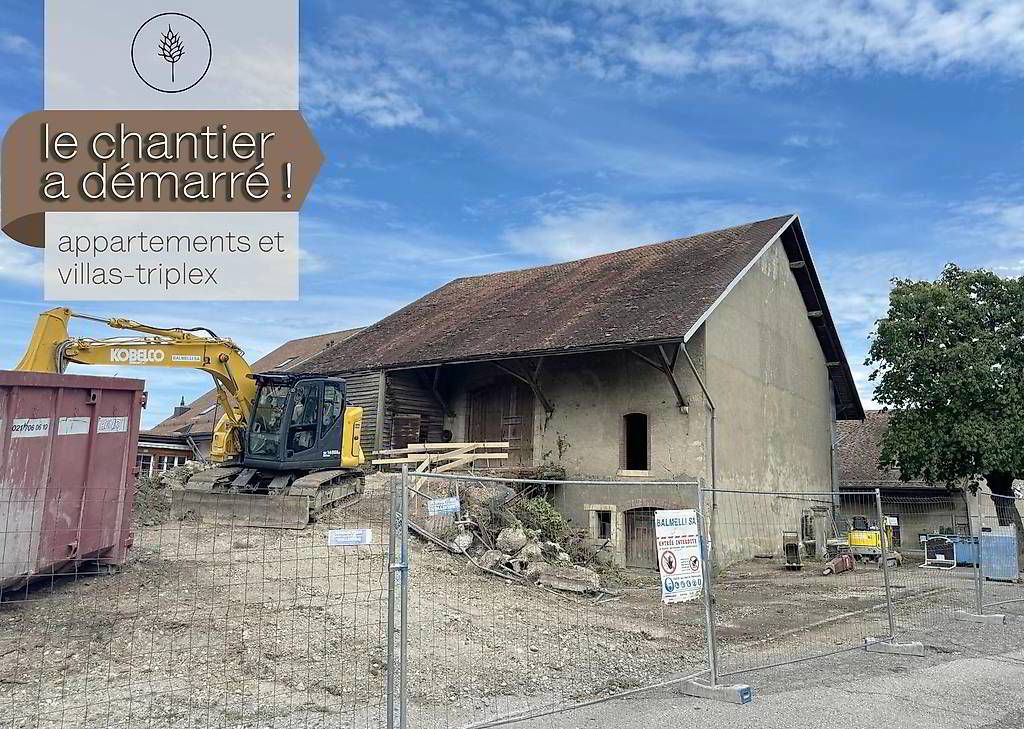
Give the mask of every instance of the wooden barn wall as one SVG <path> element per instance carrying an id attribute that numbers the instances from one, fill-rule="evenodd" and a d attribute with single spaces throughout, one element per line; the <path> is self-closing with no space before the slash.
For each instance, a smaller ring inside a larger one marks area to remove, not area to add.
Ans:
<path id="1" fill-rule="evenodd" d="M 392 429 L 394 416 L 400 414 L 416 414 L 421 416 L 425 442 L 441 442 L 444 425 L 444 414 L 441 406 L 432 393 L 430 375 L 429 371 L 408 370 L 387 373 L 387 385 L 385 401 L 384 435 L 383 442 L 387 448 L 392 446 Z"/>
<path id="2" fill-rule="evenodd" d="M 362 407 L 364 411 L 362 420 L 360 441 L 364 453 L 368 455 L 374 450 L 374 439 L 378 420 L 377 415 L 379 384 L 382 373 L 378 372 L 359 372 L 342 376 L 346 384 L 346 390 L 348 403 L 354 406 Z"/>

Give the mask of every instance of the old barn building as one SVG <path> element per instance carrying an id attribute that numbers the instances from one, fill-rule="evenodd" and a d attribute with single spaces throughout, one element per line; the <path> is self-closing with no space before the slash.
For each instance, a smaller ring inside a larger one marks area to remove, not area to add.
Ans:
<path id="1" fill-rule="evenodd" d="M 834 489 L 833 439 L 836 419 L 862 419 L 862 407 L 797 216 L 787 216 L 555 265 L 457 279 L 301 364 L 300 369 L 346 372 L 353 401 L 367 408 L 362 432 L 366 451 L 424 441 L 510 441 L 513 467 L 559 466 L 571 477 L 629 480 L 703 479 L 724 489 L 830 491 Z M 650 564 L 653 509 L 691 505 L 693 497 L 670 487 L 562 487 L 555 500 L 563 512 L 597 539 L 611 539 L 620 562 Z"/>

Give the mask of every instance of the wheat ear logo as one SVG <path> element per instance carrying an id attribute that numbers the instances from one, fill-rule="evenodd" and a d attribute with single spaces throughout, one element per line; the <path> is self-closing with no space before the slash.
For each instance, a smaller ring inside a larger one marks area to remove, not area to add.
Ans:
<path id="1" fill-rule="evenodd" d="M 185 48 L 180 35 L 173 32 L 172 26 L 168 25 L 167 32 L 161 36 L 159 47 L 159 56 L 171 65 L 171 79 L 172 85 L 175 81 L 175 66 L 182 58 L 185 52 Z"/>
<path id="2" fill-rule="evenodd" d="M 143 83 L 158 92 L 170 94 L 184 93 L 196 86 L 206 75 L 212 65 L 213 49 L 210 37 L 204 28 L 195 18 L 182 13 L 166 12 L 153 16 L 140 26 L 132 41 L 131 54 L 133 68 Z"/>

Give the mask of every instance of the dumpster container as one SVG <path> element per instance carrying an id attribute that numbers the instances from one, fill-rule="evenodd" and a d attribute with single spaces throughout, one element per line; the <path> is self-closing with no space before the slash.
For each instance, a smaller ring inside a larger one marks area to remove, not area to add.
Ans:
<path id="1" fill-rule="evenodd" d="M 1020 578 L 1020 569 L 1016 529 L 1013 525 L 984 528 L 981 535 L 982 569 L 983 575 L 987 580 L 1017 582 Z"/>
<path id="2" fill-rule="evenodd" d="M 21 586 L 35 577 L 74 568 L 80 562 L 93 560 L 105 565 L 122 565 L 131 542 L 131 518 L 135 485 L 135 463 L 144 385 L 142 380 L 28 372 L 0 371 L 0 592 Z"/>

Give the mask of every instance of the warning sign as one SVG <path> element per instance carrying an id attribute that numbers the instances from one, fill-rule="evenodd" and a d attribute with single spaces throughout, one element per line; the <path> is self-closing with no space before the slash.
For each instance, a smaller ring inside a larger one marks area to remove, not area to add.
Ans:
<path id="1" fill-rule="evenodd" d="M 657 510 L 655 514 L 656 540 L 662 589 L 662 598 L 665 603 L 685 602 L 703 595 L 703 582 L 701 548 L 697 512 L 693 510 Z"/>

